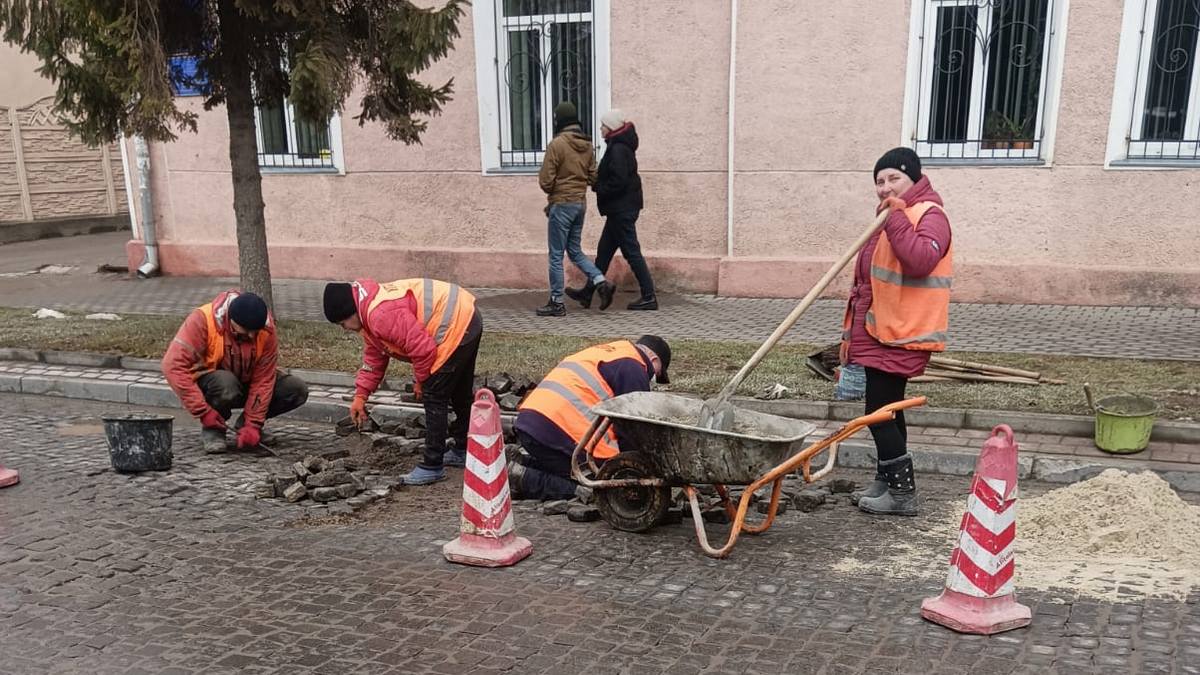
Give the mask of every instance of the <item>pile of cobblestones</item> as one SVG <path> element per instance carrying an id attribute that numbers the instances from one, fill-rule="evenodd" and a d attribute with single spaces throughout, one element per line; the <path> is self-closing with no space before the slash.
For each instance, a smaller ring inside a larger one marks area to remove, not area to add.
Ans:
<path id="1" fill-rule="evenodd" d="M 321 504 L 342 500 L 354 511 L 374 501 L 388 495 L 391 490 L 400 484 L 398 479 L 374 472 L 362 470 L 346 456 L 334 458 L 310 455 L 288 467 L 290 472 L 285 474 L 273 473 L 263 479 L 256 488 L 256 496 L 265 499 L 283 499 L 290 503 L 308 499 Z"/>

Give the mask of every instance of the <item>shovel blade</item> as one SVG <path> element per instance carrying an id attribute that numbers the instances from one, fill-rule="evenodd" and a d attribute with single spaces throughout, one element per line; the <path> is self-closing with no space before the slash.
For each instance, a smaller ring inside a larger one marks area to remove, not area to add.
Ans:
<path id="1" fill-rule="evenodd" d="M 728 431 L 732 429 L 735 409 L 729 402 L 716 399 L 709 399 L 704 402 L 701 409 L 699 424 L 700 428 L 723 431 Z"/>

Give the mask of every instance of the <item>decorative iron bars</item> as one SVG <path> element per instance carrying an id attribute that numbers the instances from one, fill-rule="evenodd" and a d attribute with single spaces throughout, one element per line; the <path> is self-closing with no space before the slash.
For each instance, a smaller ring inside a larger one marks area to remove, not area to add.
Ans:
<path id="1" fill-rule="evenodd" d="M 546 145 L 557 130 L 553 128 L 553 110 L 560 102 L 568 101 L 576 105 L 581 126 L 593 139 L 597 136 L 595 105 L 595 46 L 593 40 L 592 0 L 496 0 L 496 30 L 501 166 L 506 167 L 527 167 L 540 165 Z"/>
<path id="2" fill-rule="evenodd" d="M 1200 36 L 1200 0 L 1145 0 L 1138 58 L 1138 75 L 1128 136 L 1128 158 L 1135 160 L 1200 160 L 1200 70 L 1197 66 L 1197 41 Z"/>
<path id="3" fill-rule="evenodd" d="M 985 161 L 1040 160 L 1044 127 L 1048 55 L 1054 31 L 1054 0 L 924 0 L 919 47 L 922 53 L 913 144 L 919 155 L 926 158 Z"/>
<path id="4" fill-rule="evenodd" d="M 257 108 L 258 156 L 259 166 L 266 168 L 336 169 L 330 140 L 329 124 L 306 119 L 297 115 L 292 105 L 286 101 L 280 101 Z"/>

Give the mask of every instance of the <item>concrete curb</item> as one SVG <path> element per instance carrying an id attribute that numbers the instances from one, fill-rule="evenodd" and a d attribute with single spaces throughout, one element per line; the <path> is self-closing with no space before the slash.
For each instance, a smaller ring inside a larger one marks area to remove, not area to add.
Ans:
<path id="1" fill-rule="evenodd" d="M 921 408 L 908 411 L 906 416 L 909 423 L 918 426 L 989 431 L 998 424 L 1008 424 L 1016 433 L 1034 433 L 1083 437 L 1090 437 L 1094 432 L 1094 420 L 1091 416 L 990 410 Z M 160 364 L 158 360 L 103 354 L 15 348 L 0 348 L 0 360 L 41 363 L 80 367 L 121 368 L 138 371 L 159 372 Z M 862 404 L 858 402 L 785 400 L 767 401 L 745 397 L 735 397 L 738 406 L 775 415 L 812 420 L 848 421 L 862 415 Z M 1200 444 L 1200 424 L 1160 420 L 1155 423 L 1151 439 L 1157 441 Z M 354 387 L 354 374 L 297 368 L 286 370 L 310 383 L 321 386 Z M 406 383 L 384 380 L 380 388 L 403 393 Z M 17 390 L 7 389 L 0 380 L 0 392 Z"/>

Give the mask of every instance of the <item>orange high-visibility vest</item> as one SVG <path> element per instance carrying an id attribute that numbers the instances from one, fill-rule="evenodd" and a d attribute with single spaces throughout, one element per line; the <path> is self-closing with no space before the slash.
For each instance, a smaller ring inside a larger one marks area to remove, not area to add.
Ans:
<path id="1" fill-rule="evenodd" d="M 218 309 L 211 302 L 201 306 L 197 309 L 205 316 L 207 323 L 207 341 L 201 369 L 193 372 L 193 378 L 197 379 L 203 375 L 218 370 L 225 355 L 225 339 L 224 332 L 218 325 L 218 316 L 222 324 L 229 320 L 227 315 L 229 304 L 238 296 L 234 292 L 226 296 L 225 301 Z M 267 329 L 271 326 L 271 318 L 268 313 L 268 323 L 257 333 L 255 343 L 255 358 L 261 357 L 264 353 L 268 337 Z"/>
<path id="2" fill-rule="evenodd" d="M 883 344 L 910 350 L 941 352 L 945 350 L 948 325 L 948 314 L 953 274 L 953 250 L 947 250 L 932 272 L 926 277 L 910 277 L 905 275 L 885 232 L 882 232 L 872 257 L 870 270 L 872 295 L 872 303 L 866 315 L 866 331 Z M 919 228 L 920 219 L 930 208 L 942 208 L 933 202 L 920 202 L 905 209 L 905 214 L 915 229 Z M 847 357 L 853 317 L 849 304 L 844 318 L 842 355 L 844 363 Z"/>
<path id="3" fill-rule="evenodd" d="M 379 285 L 379 290 L 367 309 L 367 324 L 370 325 L 370 315 L 382 302 L 400 299 L 411 293 L 416 301 L 418 321 L 424 325 L 427 333 L 432 337 L 437 345 L 435 360 L 430 372 L 436 372 L 450 357 L 460 344 L 469 326 L 475 307 L 475 296 L 456 284 L 425 278 L 399 280 Z M 408 358 L 398 347 L 381 339 L 379 340 L 394 357 Z"/>
<path id="4" fill-rule="evenodd" d="M 640 351 L 631 341 L 621 340 L 589 348 L 563 359 L 522 402 L 518 409 L 536 411 L 551 421 L 577 443 L 588 431 L 596 416 L 591 411 L 591 407 L 614 396 L 612 389 L 599 373 L 599 364 L 623 358 L 642 359 Z M 611 427 L 593 449 L 594 456 L 603 459 L 611 458 L 620 452 Z"/>

